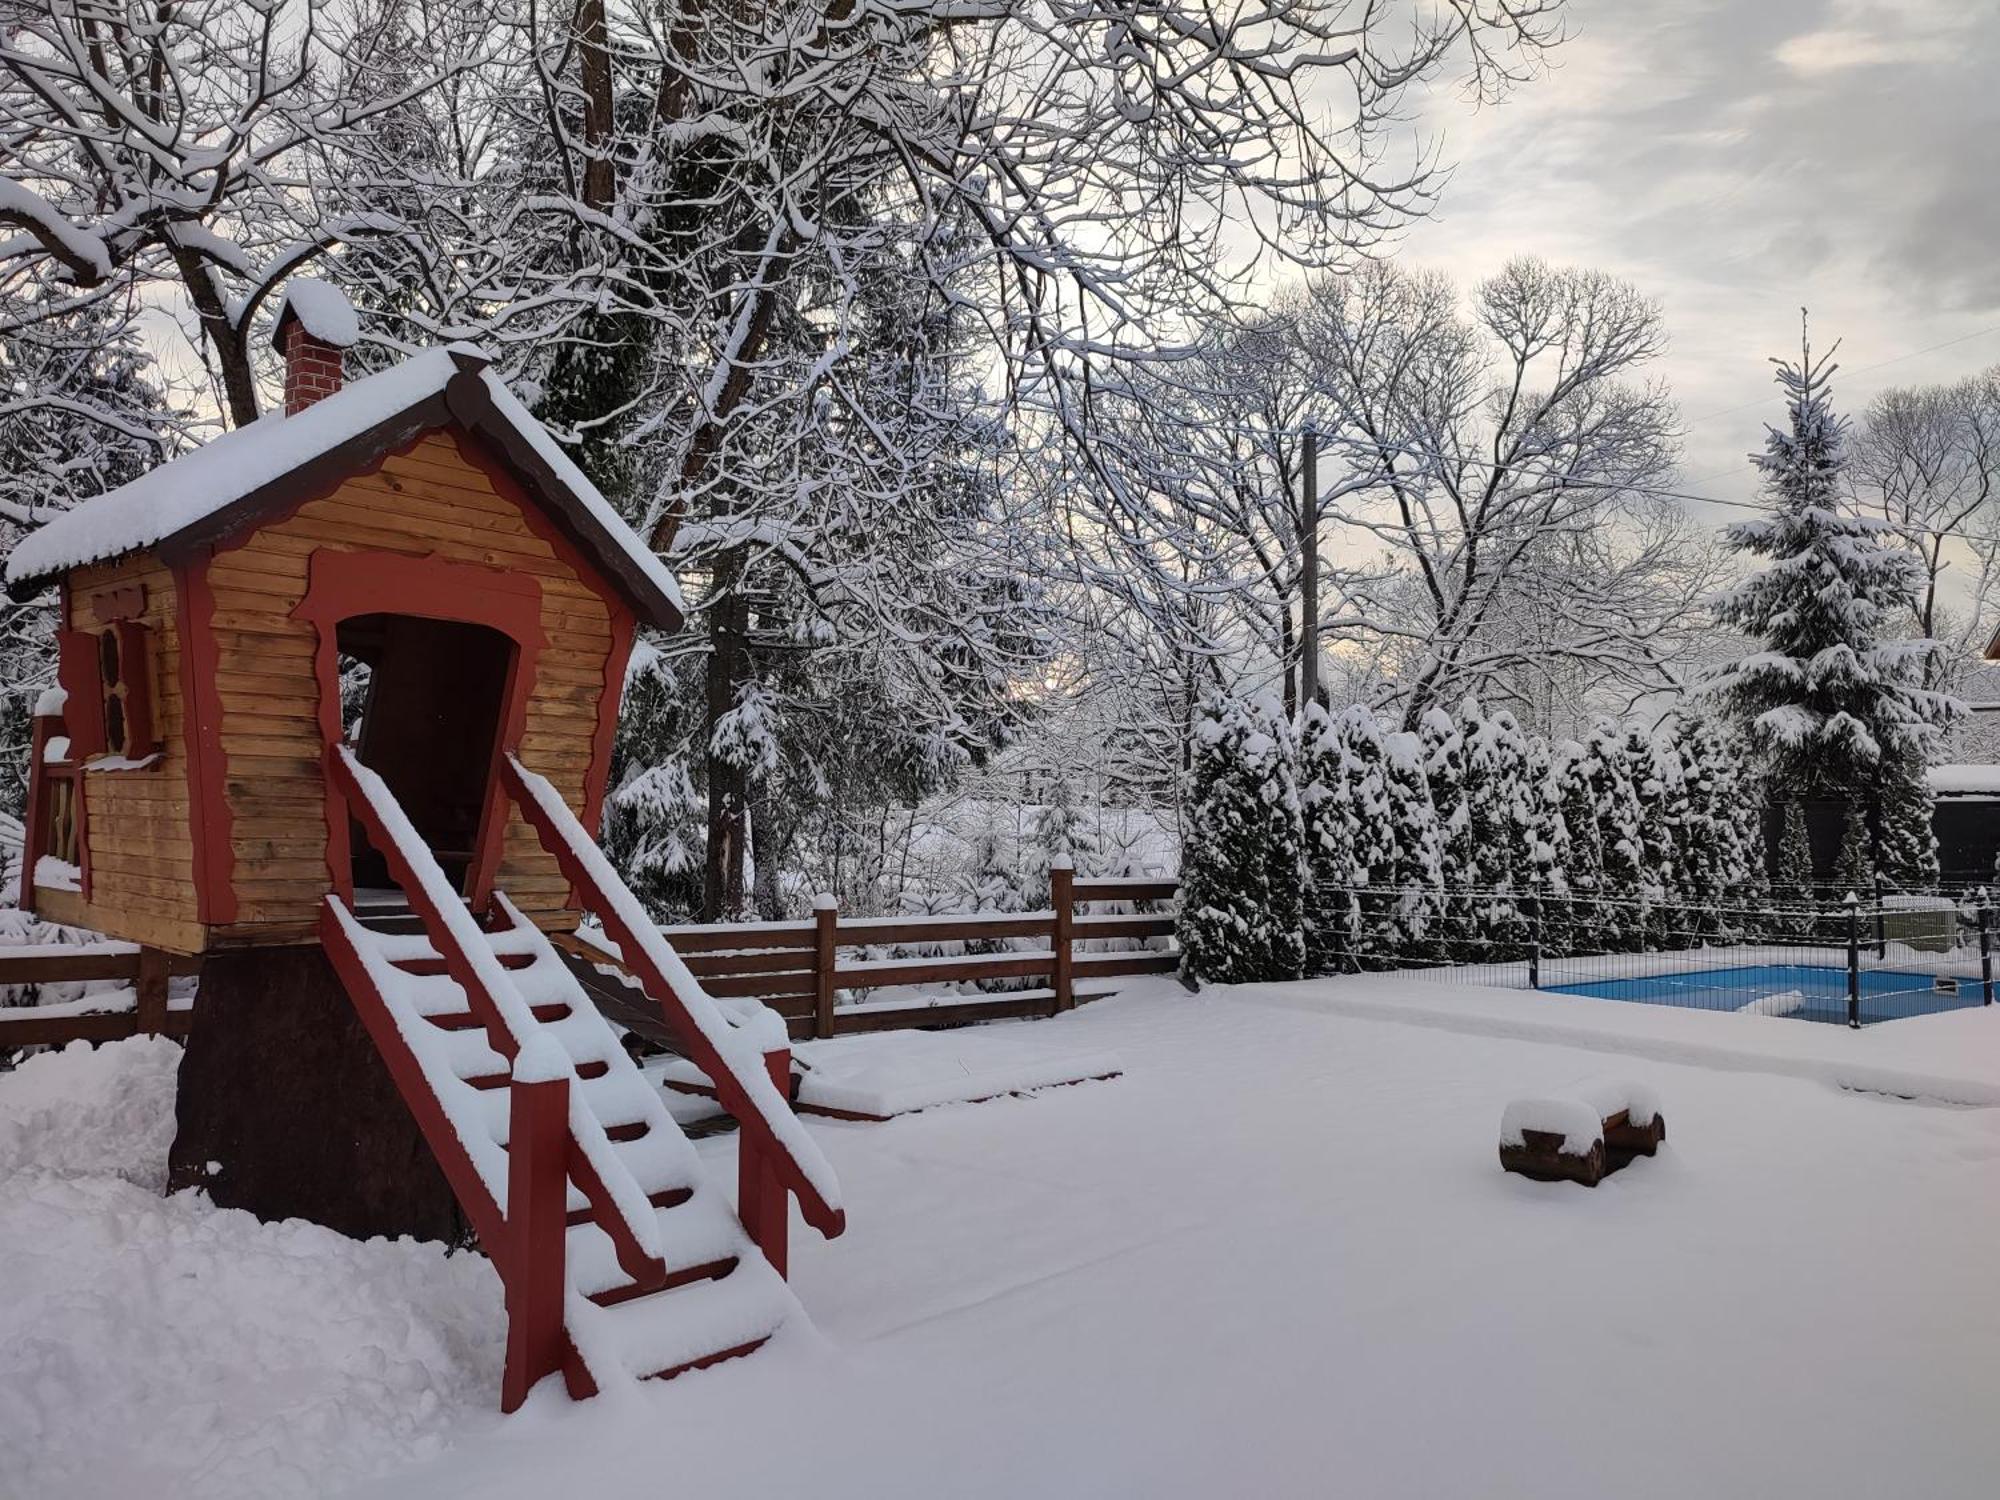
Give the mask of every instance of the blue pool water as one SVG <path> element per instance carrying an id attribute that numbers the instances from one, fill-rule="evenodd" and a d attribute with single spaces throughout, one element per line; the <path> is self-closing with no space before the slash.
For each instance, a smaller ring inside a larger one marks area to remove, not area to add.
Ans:
<path id="1" fill-rule="evenodd" d="M 1719 1010 L 1737 1010 L 1763 997 L 1799 992 L 1804 1002 L 1791 1018 L 1844 1024 L 1848 1021 L 1847 972 L 1843 966 L 1769 965 L 1710 969 L 1625 979 L 1597 979 L 1541 987 L 1545 990 L 1641 1003 Z M 1960 981 L 1955 994 L 1939 989 L 1935 977 L 1926 974 L 1876 970 L 1860 974 L 1860 1012 L 1864 1024 L 1981 1004 L 1982 990 L 1978 980 Z"/>

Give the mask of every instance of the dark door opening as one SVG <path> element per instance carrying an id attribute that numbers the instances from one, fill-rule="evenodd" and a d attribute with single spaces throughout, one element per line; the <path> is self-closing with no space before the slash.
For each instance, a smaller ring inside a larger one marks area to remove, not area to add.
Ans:
<path id="1" fill-rule="evenodd" d="M 342 620 L 337 632 L 344 728 L 360 760 L 381 776 L 456 888 L 463 894 L 479 835 L 515 650 L 513 641 L 487 626 L 378 613 Z M 384 860 L 355 825 L 350 829 L 356 895 L 392 885 Z"/>

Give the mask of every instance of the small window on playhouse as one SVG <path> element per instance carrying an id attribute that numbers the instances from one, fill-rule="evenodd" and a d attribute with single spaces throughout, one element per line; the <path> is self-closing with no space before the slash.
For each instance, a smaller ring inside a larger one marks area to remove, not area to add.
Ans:
<path id="1" fill-rule="evenodd" d="M 103 751 L 109 756 L 139 761 L 156 753 L 160 749 L 154 727 L 150 691 L 152 632 L 145 624 L 130 620 L 120 620 L 103 629 L 96 637 Z"/>

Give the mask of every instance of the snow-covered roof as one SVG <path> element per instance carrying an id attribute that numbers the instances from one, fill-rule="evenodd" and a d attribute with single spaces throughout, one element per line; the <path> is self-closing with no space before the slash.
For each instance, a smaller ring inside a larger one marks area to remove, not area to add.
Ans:
<path id="1" fill-rule="evenodd" d="M 360 329 L 358 316 L 345 294 L 332 284 L 312 278 L 294 277 L 288 282 L 274 320 L 274 337 L 279 339 L 289 318 L 296 318 L 309 336 L 323 343 L 341 349 L 349 348 L 359 341 Z"/>
<path id="2" fill-rule="evenodd" d="M 310 466 L 318 483 L 336 481 L 345 468 L 357 471 L 429 431 L 456 424 L 487 438 L 524 485 L 647 622 L 673 629 L 685 613 L 677 585 L 666 565 L 637 536 L 473 347 L 458 345 L 424 352 L 394 367 L 359 380 L 292 415 L 275 412 L 215 439 L 120 488 L 82 503 L 23 539 L 6 562 L 7 589 L 17 600 L 30 597 L 55 576 L 79 566 L 178 541 L 193 545 L 218 540 L 255 523 L 267 507 L 297 500 L 297 486 L 284 483 Z"/>
<path id="3" fill-rule="evenodd" d="M 2000 795 L 2000 766 L 1977 764 L 1950 764 L 1929 767 L 1927 777 L 1931 790 L 1938 795 Z"/>

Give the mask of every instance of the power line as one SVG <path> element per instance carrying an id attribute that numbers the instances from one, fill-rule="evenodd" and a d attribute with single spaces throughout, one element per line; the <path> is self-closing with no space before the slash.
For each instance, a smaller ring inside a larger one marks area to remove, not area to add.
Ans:
<path id="1" fill-rule="evenodd" d="M 1561 482 L 1564 487 L 1575 489 L 1592 489 L 1650 498 L 1713 505 L 1769 514 L 1773 507 L 1763 502 L 1701 494 L 1690 491 L 1616 481 L 1597 481 L 1566 477 Z M 1913 531 L 1927 537 L 1941 537 L 1988 545 L 2000 544 L 2000 534 L 1984 537 L 1957 530 L 1935 530 L 1914 526 Z M 1461 461 L 1465 467 L 1491 470 L 1500 466 L 1488 460 L 1467 458 Z M 1853 513 L 1864 519 L 1877 519 L 1858 510 Z M 1893 533 L 1898 530 L 1894 524 L 1884 521 Z"/>
<path id="2" fill-rule="evenodd" d="M 2000 332 L 2000 323 L 1867 365 L 1853 368 L 1843 372 L 1850 378 L 1882 369 L 1947 348 Z M 1723 416 L 1730 415 L 1764 405 L 1769 397 L 1760 397 L 1729 407 L 1720 409 L 1691 418 L 1684 425 L 1690 428 Z"/>

